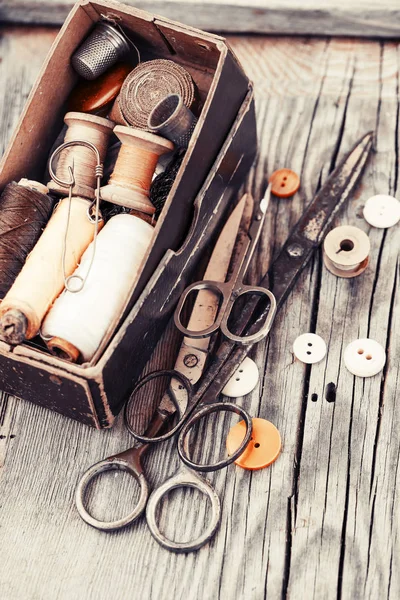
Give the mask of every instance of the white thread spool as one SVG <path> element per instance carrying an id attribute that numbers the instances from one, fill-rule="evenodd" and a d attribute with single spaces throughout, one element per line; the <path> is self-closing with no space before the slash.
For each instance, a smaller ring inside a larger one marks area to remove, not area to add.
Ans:
<path id="1" fill-rule="evenodd" d="M 360 229 L 353 226 L 342 226 L 334 229 L 325 237 L 323 248 L 324 252 L 323 257 L 325 265 L 330 272 L 339 277 L 348 278 L 352 278 L 358 276 L 367 268 L 369 260 L 370 244 L 368 236 Z"/>
<path id="2" fill-rule="evenodd" d="M 61 153 L 56 169 L 56 175 L 60 180 L 69 181 L 70 177 L 68 167 L 72 167 L 75 183 L 72 191 L 74 195 L 93 199 L 96 186 L 96 157 L 90 148 L 77 145 L 73 147 L 64 149 Z M 98 149 L 100 156 L 100 162 L 104 164 L 109 138 L 115 125 L 113 121 L 90 114 L 75 112 L 70 112 L 65 115 L 64 121 L 68 127 L 63 143 L 74 141 L 86 141 L 92 143 Z M 70 188 L 61 186 L 52 180 L 47 183 L 49 190 L 66 197 Z"/>
<path id="3" fill-rule="evenodd" d="M 65 290 L 56 301 L 42 324 L 42 335 L 52 353 L 60 357 L 75 362 L 80 355 L 85 362 L 90 361 L 116 316 L 120 315 L 137 276 L 144 256 L 150 244 L 154 230 L 151 225 L 139 218 L 129 214 L 119 214 L 109 220 L 97 237 L 96 254 L 84 288 L 75 294 Z M 93 250 L 91 244 L 82 257 L 81 264 L 74 273 L 86 277 Z M 71 279 L 72 286 L 75 279 Z"/>

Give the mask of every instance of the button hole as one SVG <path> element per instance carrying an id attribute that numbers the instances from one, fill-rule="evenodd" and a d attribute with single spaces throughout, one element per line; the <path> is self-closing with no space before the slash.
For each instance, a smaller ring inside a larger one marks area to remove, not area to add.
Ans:
<path id="1" fill-rule="evenodd" d="M 239 373 L 243 373 L 243 369 L 239 369 Z"/>
<path id="2" fill-rule="evenodd" d="M 312 346 L 312 343 L 310 343 L 306 344 L 310 347 Z"/>
<path id="3" fill-rule="evenodd" d="M 259 448 L 260 446 L 260 445 L 257 441 L 254 445 L 255 448 Z"/>
<path id="4" fill-rule="evenodd" d="M 363 349 L 359 349 L 358 352 L 358 354 L 362 355 L 364 352 L 364 350 Z"/>
<path id="5" fill-rule="evenodd" d="M 307 355 L 311 355 L 311 351 L 307 351 Z"/>
<path id="6" fill-rule="evenodd" d="M 236 378 L 236 381 L 240 381 L 240 378 Z"/>
<path id="7" fill-rule="evenodd" d="M 282 182 L 281 187 L 285 187 L 285 183 L 283 183 Z"/>
<path id="8" fill-rule="evenodd" d="M 366 354 L 366 359 L 369 360 L 373 359 L 372 358 L 372 357 L 369 353 L 367 356 Z"/>

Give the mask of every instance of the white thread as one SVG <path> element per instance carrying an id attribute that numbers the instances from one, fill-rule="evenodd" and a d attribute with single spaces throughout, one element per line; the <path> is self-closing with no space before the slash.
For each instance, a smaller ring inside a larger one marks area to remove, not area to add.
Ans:
<path id="1" fill-rule="evenodd" d="M 79 350 L 84 361 L 90 361 L 115 317 L 121 314 L 128 295 L 138 274 L 142 260 L 151 241 L 154 229 L 151 225 L 139 218 L 128 214 L 120 214 L 111 218 L 98 235 L 97 240 L 96 254 L 84 288 L 74 294 L 65 290 L 56 301 L 43 322 L 42 329 L 43 339 L 56 337 L 67 341 Z M 91 244 L 84 253 L 80 264 L 74 274 L 83 277 L 87 274 L 93 251 Z M 70 287 L 74 284 L 73 276 L 70 280 Z"/>

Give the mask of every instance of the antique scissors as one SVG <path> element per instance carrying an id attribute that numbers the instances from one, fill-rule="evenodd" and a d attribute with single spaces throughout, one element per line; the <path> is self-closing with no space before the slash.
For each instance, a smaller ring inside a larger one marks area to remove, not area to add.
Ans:
<path id="1" fill-rule="evenodd" d="M 231 457 L 213 465 L 195 463 L 190 454 L 190 433 L 193 425 L 210 413 L 221 410 L 221 405 L 241 414 L 246 422 L 247 430 L 244 440 L 239 449 L 241 453 L 250 440 L 251 422 L 247 423 L 248 413 L 229 403 L 214 402 L 227 382 L 244 359 L 254 343 L 239 343 L 227 337 L 223 340 L 206 369 L 204 368 L 207 352 L 209 337 L 184 339 L 174 371 L 161 371 L 150 374 L 137 384 L 133 395 L 152 378 L 167 374 L 172 375 L 168 397 L 164 395 L 145 436 L 139 436 L 127 422 L 128 430 L 143 443 L 136 448 L 98 463 L 85 473 L 77 489 L 76 499 L 79 513 L 86 522 L 101 529 L 116 529 L 131 523 L 143 512 L 149 492 L 139 460 L 152 441 L 163 441 L 179 431 L 178 452 L 184 464 L 196 471 L 215 470 L 232 462 Z M 321 243 L 335 215 L 353 192 L 361 176 L 373 144 L 373 135 L 371 131 L 359 140 L 332 173 L 305 211 L 261 282 L 260 287 L 271 287 L 276 300 L 276 310 L 280 309 L 314 251 Z M 220 502 L 214 491 L 205 479 L 197 479 L 195 475 L 183 467 L 180 471 L 153 492 L 148 499 L 146 512 L 147 522 L 154 537 L 163 546 L 176 552 L 195 550 L 208 541 L 217 529 L 220 516 Z M 187 544 L 177 544 L 163 537 L 156 524 L 156 509 L 162 497 L 172 489 L 184 485 L 196 487 L 201 480 L 205 484 L 199 489 L 210 497 L 213 513 L 212 520 L 203 536 Z M 85 490 L 91 479 L 104 470 L 123 469 L 135 476 L 141 485 L 141 494 L 138 506 L 125 520 L 108 524 L 101 524 L 88 515 L 84 503 Z M 236 329 L 240 337 L 250 336 L 258 332 L 274 307 L 268 295 L 268 302 L 248 303 L 240 314 Z M 166 419 L 176 413 L 181 417 L 178 424 L 166 434 L 156 438 Z M 191 317 L 187 330 L 203 333 L 206 327 L 197 328 Z M 201 294 L 210 294 L 210 288 L 199 290 L 196 303 Z M 218 310 L 215 306 L 213 318 L 208 327 L 213 326 Z M 216 278 L 210 276 L 207 269 L 205 276 L 209 281 Z M 189 371 L 181 371 L 183 364 Z M 233 460 L 237 459 L 238 453 L 234 454 Z M 186 347 L 187 339 L 191 339 Z"/>
<path id="2" fill-rule="evenodd" d="M 209 337 L 218 330 L 229 340 L 238 344 L 245 344 L 256 343 L 265 337 L 269 332 L 276 310 L 275 298 L 271 291 L 265 287 L 245 285 L 243 279 L 246 273 L 262 230 L 266 209 L 269 202 L 271 185 L 269 186 L 264 197 L 259 206 L 251 226 L 246 240 L 243 244 L 238 260 L 231 276 L 228 281 L 223 283 L 219 281 L 205 279 L 188 286 L 181 296 L 175 312 L 174 319 L 176 327 L 186 336 L 193 338 L 200 338 Z M 229 323 L 236 301 L 240 298 L 244 299 L 246 295 L 250 297 L 256 296 L 267 298 L 270 304 L 270 309 L 268 317 L 256 333 L 246 336 L 237 335 L 230 330 Z M 199 323 L 192 318 L 193 325 L 184 326 L 181 319 L 183 308 L 190 294 L 203 290 L 207 290 L 220 298 L 220 307 L 213 323 L 209 326 L 201 329 L 192 328 Z"/>
<path id="3" fill-rule="evenodd" d="M 146 431 L 146 437 L 142 436 L 143 442 L 135 447 L 96 463 L 85 472 L 78 484 L 75 497 L 78 511 L 83 520 L 95 528 L 107 531 L 116 530 L 131 524 L 141 516 L 145 509 L 148 527 L 156 540 L 163 546 L 176 552 L 186 552 L 196 550 L 212 538 L 219 525 L 221 510 L 219 498 L 207 480 L 183 465 L 176 473 L 151 493 L 141 462 L 143 456 L 150 446 L 147 440 L 153 441 L 155 436 L 176 413 L 182 418 L 192 395 L 192 387 L 200 378 L 206 365 L 210 339 L 185 337 L 179 351 L 174 370 L 153 373 L 141 380 L 132 392 L 131 399 L 149 382 L 157 377 L 171 376 L 170 383 Z M 166 538 L 159 529 L 156 518 L 158 506 L 164 496 L 174 488 L 193 487 L 207 496 L 211 503 L 211 519 L 205 531 L 195 540 L 185 543 L 175 542 Z M 111 470 L 122 470 L 133 476 L 140 485 L 140 494 L 138 502 L 129 515 L 118 520 L 107 522 L 100 521 L 90 514 L 87 507 L 86 498 L 88 487 L 95 478 L 102 473 Z M 245 195 L 231 214 L 219 237 L 209 262 L 205 275 L 208 279 L 213 279 L 213 285 L 225 281 L 247 199 Z M 214 321 L 218 311 L 219 301 L 209 289 L 204 288 L 200 290 L 193 307 L 188 327 L 195 328 L 200 325 L 202 329 L 209 328 Z M 234 409 L 245 421 L 248 427 L 247 439 L 251 433 L 251 417 L 241 408 L 234 405 Z M 244 250 L 249 247 L 247 234 L 235 263 L 243 262 Z M 129 431 L 133 433 L 128 417 L 129 403 L 126 404 L 124 414 L 125 423 Z M 264 201 L 260 221 L 261 228 L 268 202 Z M 235 453 L 236 459 L 244 449 L 242 448 Z M 243 448 L 248 443 L 246 438 Z M 235 266 L 234 273 L 239 270 Z"/>

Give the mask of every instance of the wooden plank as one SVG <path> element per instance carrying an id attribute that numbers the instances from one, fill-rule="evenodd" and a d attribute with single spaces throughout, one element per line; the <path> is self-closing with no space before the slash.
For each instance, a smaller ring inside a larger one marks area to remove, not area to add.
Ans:
<path id="1" fill-rule="evenodd" d="M 397 397 L 399 392 L 400 296 L 398 287 L 400 226 L 385 231 L 369 228 L 360 215 L 363 202 L 374 193 L 396 193 L 398 187 L 399 43 L 389 42 L 232 36 L 228 39 L 256 86 L 260 152 L 246 188 L 259 199 L 269 173 L 285 165 L 301 174 L 302 188 L 293 200 L 272 200 L 259 251 L 251 266 L 250 280 L 256 282 L 284 241 L 291 228 L 332 167 L 366 129 L 377 129 L 376 149 L 358 192 L 336 224 L 353 223 L 367 231 L 371 239 L 371 265 L 361 277 L 351 280 L 337 279 L 326 271 L 318 254 L 301 278 L 274 325 L 269 341 L 259 344 L 253 356 L 262 372 L 258 389 L 239 402 L 254 415 L 270 419 L 280 430 L 284 445 L 282 456 L 270 469 L 252 473 L 233 467 L 207 477 L 222 497 L 222 526 L 212 543 L 195 554 L 175 556 L 160 548 L 152 539 L 143 521 L 123 532 L 105 535 L 88 527 L 79 519 L 73 504 L 74 487 L 81 473 L 93 462 L 131 445 L 120 419 L 112 431 L 95 431 L 24 401 L 3 397 L 0 415 L 0 543 L 5 550 L 0 565 L 0 588 L 5 599 L 134 598 L 165 600 L 171 598 L 290 598 L 331 599 L 398 598 L 400 593 L 399 568 L 398 475 L 400 418 Z M 23 102 L 54 35 L 54 30 L 3 29 L 0 41 L 0 131 L 2 147 L 10 135 Z M 343 366 L 344 345 L 359 336 L 369 335 L 387 347 L 388 361 L 384 374 L 368 380 L 354 379 Z M 193 493 L 176 492 L 167 500 L 160 515 L 166 532 L 181 539 L 199 532 L 208 511 Z M 133 502 L 135 490 L 118 474 L 105 478 L 96 491 L 96 513 L 101 516 L 118 516 Z M 316 331 L 326 339 L 329 349 L 326 361 L 308 368 L 294 360 L 291 348 L 295 338 L 306 331 Z M 179 466 L 173 443 L 153 449 L 144 463 L 152 486 L 159 484 Z M 177 340 L 172 326 L 160 343 L 148 368 L 172 365 Z M 329 381 L 337 386 L 336 402 L 328 402 L 324 396 Z M 230 425 L 227 421 L 214 427 L 223 439 Z M 213 443 L 206 437 L 203 451 L 210 451 Z M 120 482 L 116 496 L 114 482 Z"/>
<path id="2" fill-rule="evenodd" d="M 322 6 L 318 0 L 125 0 L 126 3 L 141 9 L 173 19 L 204 30 L 222 32 L 242 32 L 300 35 L 341 35 L 390 38 L 398 37 L 398 25 L 400 13 L 400 7 L 397 0 L 383 0 L 378 3 L 373 0 L 355 0 L 351 3 L 346 0 L 325 0 Z M 0 9 L 0 20 L 5 22 L 49 24 L 60 25 L 73 5 L 75 0 L 3 0 Z"/>

